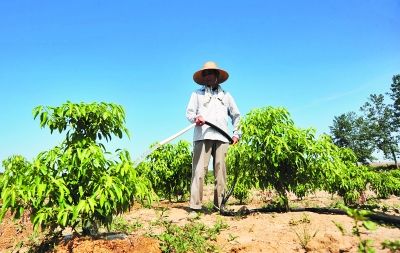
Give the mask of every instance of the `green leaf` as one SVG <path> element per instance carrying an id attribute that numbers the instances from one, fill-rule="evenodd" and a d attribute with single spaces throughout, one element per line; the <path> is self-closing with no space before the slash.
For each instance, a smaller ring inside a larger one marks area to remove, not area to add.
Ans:
<path id="1" fill-rule="evenodd" d="M 97 203 L 94 199 L 90 198 L 89 197 L 88 201 L 91 211 L 94 212 L 95 208 L 97 204 Z"/>
<path id="2" fill-rule="evenodd" d="M 67 225 L 68 217 L 68 215 L 69 217 L 68 212 L 64 212 L 62 219 L 61 225 L 62 224 L 65 228 Z"/>
<path id="3" fill-rule="evenodd" d="M 84 195 L 83 187 L 81 186 L 79 186 L 79 191 L 80 197 L 83 197 Z"/>
<path id="4" fill-rule="evenodd" d="M 74 206 L 72 210 L 72 214 L 73 214 L 72 216 L 71 223 L 74 223 L 76 220 L 80 212 L 81 208 L 79 205 L 80 204 L 79 202 L 78 206 Z"/>
<path id="5" fill-rule="evenodd" d="M 105 198 L 104 194 L 101 194 L 100 197 L 100 202 L 99 200 L 100 207 L 103 207 L 106 200 L 106 196 Z"/>
<path id="6" fill-rule="evenodd" d="M 13 191 L 11 193 L 11 206 L 14 207 L 15 207 L 16 203 L 16 193 L 17 192 Z"/>
<path id="7" fill-rule="evenodd" d="M 115 193 L 116 193 L 118 200 L 122 200 L 122 192 L 120 188 L 115 184 L 113 184 L 113 188 Z"/>
<path id="8" fill-rule="evenodd" d="M 61 221 L 63 216 L 65 212 L 64 213 L 65 210 L 61 208 L 61 209 L 58 210 L 57 219 L 58 222 L 62 224 L 62 222 Z"/>
<path id="9" fill-rule="evenodd" d="M 41 110 L 42 112 L 43 107 L 42 106 L 38 106 L 33 109 L 33 114 L 35 120 L 37 116 L 40 112 Z"/>
<path id="10" fill-rule="evenodd" d="M 46 184 L 39 184 L 37 187 L 37 194 L 39 199 L 41 199 L 43 195 L 43 191 L 44 192 L 46 188 Z"/>
<path id="11" fill-rule="evenodd" d="M 43 126 L 47 123 L 48 117 L 48 113 L 49 112 L 45 111 L 41 113 L 40 118 L 40 126 L 43 127 L 45 127 Z"/>
<path id="12" fill-rule="evenodd" d="M 375 222 L 371 221 L 367 220 L 369 221 L 363 221 L 363 223 L 362 223 L 364 227 L 368 230 L 376 230 L 377 226 Z"/>

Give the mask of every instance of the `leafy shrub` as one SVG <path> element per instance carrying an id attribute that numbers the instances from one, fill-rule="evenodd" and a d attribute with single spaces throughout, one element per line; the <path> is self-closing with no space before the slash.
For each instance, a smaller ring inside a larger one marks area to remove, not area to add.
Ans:
<path id="1" fill-rule="evenodd" d="M 366 190 L 369 175 L 369 171 L 367 167 L 363 165 L 357 165 L 357 159 L 354 153 L 351 149 L 334 146 L 333 147 L 335 155 L 331 158 L 337 160 L 332 164 L 327 165 L 335 165 L 330 168 L 328 176 L 325 177 L 324 183 L 322 188 L 330 193 L 334 194 L 335 193 L 342 197 L 346 205 L 351 205 L 357 202 L 360 197 L 361 193 Z"/>
<path id="2" fill-rule="evenodd" d="M 391 195 L 393 195 L 400 196 L 400 171 L 398 168 L 397 170 L 387 171 L 382 171 L 380 172 L 370 171 L 368 181 L 372 190 L 377 194 L 378 198 L 387 198 Z"/>
<path id="3" fill-rule="evenodd" d="M 230 187 L 228 194 L 232 194 L 232 196 L 236 198 L 242 204 L 248 199 L 250 194 L 250 190 L 254 187 L 252 181 L 253 181 L 252 172 L 250 165 L 248 170 L 240 170 L 243 166 L 247 166 L 242 162 L 244 162 L 241 158 L 241 153 L 245 152 L 243 145 L 234 145 L 229 148 L 226 160 L 228 179 L 228 184 Z"/>
<path id="4" fill-rule="evenodd" d="M 148 181 L 144 178 L 139 177 L 127 150 L 117 151 L 115 160 L 108 159 L 105 154 L 110 155 L 103 144 L 98 140 L 110 141 L 113 134 L 122 139 L 123 133 L 128 135 L 128 131 L 124 125 L 125 113 L 122 107 L 117 105 L 104 103 L 78 104 L 68 102 L 58 107 L 49 107 L 38 106 L 33 111 L 35 119 L 39 114 L 41 127 L 48 127 L 52 133 L 55 129 L 60 132 L 67 131 L 65 140 L 59 145 L 48 151 L 41 152 L 30 166 L 19 157 L 13 157 L 5 162 L 6 168 L 5 176 L 2 181 L 2 198 L 4 203 L 1 212 L 1 219 L 8 209 L 17 210 L 16 217 L 20 216 L 25 209 L 29 207 L 35 230 L 39 227 L 48 228 L 52 231 L 58 227 L 62 228 L 71 227 L 75 230 L 77 225 L 81 224 L 84 234 L 96 233 L 98 224 L 108 226 L 112 223 L 113 216 L 128 210 L 132 204 L 134 200 L 152 199 Z"/>
<path id="5" fill-rule="evenodd" d="M 282 108 L 277 108 L 267 107 L 250 111 L 244 118 L 241 123 L 241 128 L 243 133 L 241 142 L 235 147 L 236 151 L 232 151 L 228 156 L 232 154 L 237 157 L 237 166 L 242 173 L 248 173 L 244 178 L 248 177 L 253 178 L 253 185 L 259 185 L 262 190 L 272 185 L 284 201 L 284 206 L 289 209 L 287 193 L 297 185 L 307 181 L 310 175 L 303 173 L 302 177 L 299 174 L 306 171 L 308 165 L 307 160 L 310 156 L 306 153 L 312 145 L 313 134 L 311 130 L 301 130 L 294 127 L 294 123 L 290 118 L 288 112 Z"/>
<path id="6" fill-rule="evenodd" d="M 30 198 L 29 183 L 33 178 L 32 164 L 27 161 L 23 156 L 19 155 L 14 155 L 2 161 L 5 171 L 0 180 L 0 189 L 2 202 L 2 208 L 0 212 L 0 221 L 2 220 L 7 210 L 7 207 L 11 207 L 10 208 L 11 213 L 15 215 L 13 216 L 17 219 L 21 217 L 25 208 L 29 208 L 30 204 Z"/>
<path id="7" fill-rule="evenodd" d="M 234 189 L 232 196 L 238 200 L 239 200 L 239 204 L 243 204 L 249 199 L 250 193 L 250 188 L 247 187 L 246 184 L 242 183 L 244 181 L 239 181 L 239 183 L 237 183 Z"/>
<path id="8" fill-rule="evenodd" d="M 355 180 L 350 176 L 358 174 L 353 151 L 346 149 L 342 149 L 334 145 L 330 137 L 322 134 L 319 138 L 315 138 L 315 130 L 296 128 L 287 110 L 283 108 L 266 107 L 259 109 L 253 109 L 241 120 L 242 140 L 229 151 L 227 159 L 230 168 L 238 173 L 237 179 L 244 183 L 245 187 L 250 188 L 249 186 L 258 187 L 262 189 L 273 187 L 280 196 L 284 209 L 289 210 L 287 192 L 294 192 L 298 197 L 302 197 L 318 189 L 326 189 L 331 193 L 338 192 L 349 201 L 353 201 L 360 190 L 365 188 L 365 179 L 361 177 Z"/>
<path id="9" fill-rule="evenodd" d="M 146 157 L 146 160 L 139 165 L 138 169 L 143 176 L 149 179 L 157 195 L 163 198 L 167 198 L 170 202 L 174 198 L 181 201 L 186 197 L 190 190 L 192 159 L 190 148 L 190 143 L 186 141 L 180 141 L 176 144 L 166 144 L 158 148 Z"/>

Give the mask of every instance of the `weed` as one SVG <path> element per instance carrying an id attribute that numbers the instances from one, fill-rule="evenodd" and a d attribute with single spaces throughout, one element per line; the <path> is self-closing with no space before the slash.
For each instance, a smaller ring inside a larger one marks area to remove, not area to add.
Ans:
<path id="1" fill-rule="evenodd" d="M 223 229 L 227 228 L 227 224 L 221 220 L 217 220 L 213 227 L 208 227 L 202 223 L 198 222 L 191 222 L 181 227 L 169 221 L 163 220 L 162 224 L 165 229 L 165 231 L 159 235 L 152 235 L 162 242 L 160 244 L 162 252 L 174 252 L 178 253 L 185 252 L 214 252 L 217 250 L 215 246 L 211 241 L 215 241 L 217 236 Z"/>
<path id="2" fill-rule="evenodd" d="M 298 220 L 291 219 L 289 222 L 289 225 L 292 226 L 297 226 L 295 225 L 310 223 L 311 221 L 308 215 L 307 214 L 303 214 L 301 218 Z"/>
<path id="3" fill-rule="evenodd" d="M 198 212 L 192 211 L 187 218 L 187 220 L 191 221 L 192 222 L 198 220 L 200 220 L 201 214 L 202 213 Z"/>
<path id="4" fill-rule="evenodd" d="M 19 250 L 24 246 L 24 241 L 20 240 L 22 241 L 18 241 L 14 246 L 14 249 Z"/>
<path id="5" fill-rule="evenodd" d="M 387 240 L 385 240 L 382 244 L 382 249 L 389 249 L 391 253 L 392 252 L 399 252 L 400 250 L 400 240 L 393 241 Z"/>
<path id="6" fill-rule="evenodd" d="M 371 212 L 367 210 L 361 210 L 349 208 L 345 206 L 341 207 L 346 211 L 347 215 L 351 217 L 354 221 L 352 229 L 352 234 L 357 237 L 359 241 L 358 248 L 358 252 L 367 253 L 371 253 L 375 252 L 375 250 L 372 245 L 373 241 L 369 239 L 365 239 L 361 237 L 362 231 L 362 229 L 365 229 L 369 231 L 377 229 L 376 228 L 376 224 L 368 219 L 367 216 Z M 345 232 L 344 231 L 343 227 L 338 226 L 337 223 L 334 224 L 340 229 L 343 234 Z"/>
<path id="7" fill-rule="evenodd" d="M 165 207 L 161 207 L 156 209 L 155 208 L 158 218 L 158 220 L 164 220 L 164 219 L 169 217 L 168 210 L 169 212 L 169 208 Z"/>
<path id="8" fill-rule="evenodd" d="M 235 236 L 231 234 L 228 234 L 228 242 L 231 242 L 236 240 L 239 236 Z"/>
<path id="9" fill-rule="evenodd" d="M 297 232 L 295 229 L 294 231 L 296 235 L 299 240 L 301 246 L 305 251 L 309 250 L 307 248 L 309 243 L 316 235 L 318 231 L 317 229 L 312 235 L 310 232 L 308 228 L 309 227 L 303 226 L 303 228 L 302 232 Z"/>
<path id="10" fill-rule="evenodd" d="M 210 200 L 211 201 L 206 202 L 203 206 L 205 209 L 206 213 L 212 213 L 214 210 L 214 202 Z"/>
<path id="11" fill-rule="evenodd" d="M 342 208 L 340 207 L 344 206 L 344 201 L 341 199 L 338 200 L 333 202 L 327 207 L 334 208 Z"/>
<path id="12" fill-rule="evenodd" d="M 345 229 L 341 223 L 336 222 L 332 220 L 332 221 L 342 234 L 343 235 L 345 235 L 347 233 Z"/>
<path id="13" fill-rule="evenodd" d="M 114 219 L 113 220 L 111 226 L 111 231 L 124 232 L 122 233 L 130 234 L 137 229 L 142 227 L 142 225 L 137 219 L 135 222 L 131 223 L 127 221 L 127 220 L 120 216 L 119 216 Z"/>
<path id="14" fill-rule="evenodd" d="M 217 220 L 213 227 L 209 229 L 210 235 L 210 239 L 215 240 L 216 240 L 216 236 L 223 230 L 227 228 L 228 228 L 228 226 L 221 218 L 217 218 Z"/>
<path id="15" fill-rule="evenodd" d="M 303 214 L 301 218 L 297 220 L 292 219 L 289 221 L 289 225 L 292 226 L 297 226 L 301 224 L 303 225 L 302 227 L 302 231 L 300 232 L 296 231 L 298 230 L 293 229 L 297 237 L 302 248 L 306 251 L 307 251 L 307 247 L 309 243 L 316 235 L 318 231 L 317 229 L 314 233 L 310 233 L 309 229 L 309 225 L 311 222 L 310 218 L 307 214 Z"/>

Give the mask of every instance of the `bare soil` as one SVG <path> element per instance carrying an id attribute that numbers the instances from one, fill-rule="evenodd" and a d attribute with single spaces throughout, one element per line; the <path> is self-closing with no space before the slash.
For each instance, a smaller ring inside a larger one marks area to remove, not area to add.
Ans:
<path id="1" fill-rule="evenodd" d="M 343 215 L 321 214 L 306 212 L 272 213 L 253 213 L 247 216 L 235 217 L 222 216 L 216 212 L 207 209 L 199 215 L 197 221 L 211 227 L 218 221 L 222 221 L 228 225 L 217 237 L 215 244 L 219 252 L 238 252 L 242 253 L 259 252 L 357 252 L 358 240 L 352 233 L 354 222 L 350 217 Z M 163 229 L 154 222 L 163 218 L 181 226 L 193 221 L 189 216 L 188 203 L 176 203 L 160 202 L 150 209 L 134 205 L 130 212 L 123 215 L 124 219 L 131 223 L 140 223 L 141 227 L 123 238 L 111 240 L 105 236 L 94 238 L 90 237 L 68 236 L 56 242 L 51 252 L 161 252 L 159 242 L 155 239 L 148 236 L 149 233 L 155 234 L 160 233 Z M 0 225 L 0 252 L 27 252 L 30 245 L 36 244 L 42 239 L 41 235 L 34 235 L 30 221 L 27 217 L 18 221 L 13 221 L 8 213 L 6 218 Z M 361 238 L 366 239 L 372 239 L 376 252 L 391 252 L 388 250 L 383 250 L 381 244 L 385 240 L 400 240 L 400 228 L 386 225 L 379 225 L 377 229 L 373 231 L 362 230 Z M 297 200 L 293 195 L 290 203 L 297 206 L 308 207 L 327 206 L 340 199 L 323 192 L 319 192 L 302 200 Z M 273 197 L 273 193 L 267 192 L 254 192 L 246 207 L 250 209 L 260 207 Z M 381 200 L 381 204 L 392 207 L 392 214 L 397 215 L 400 207 L 400 198 L 394 196 L 385 200 Z M 211 203 L 212 199 L 211 189 L 208 189 L 205 199 L 205 205 Z M 232 200 L 228 207 L 237 210 L 243 206 L 236 203 Z M 344 228 L 344 234 L 340 231 L 335 223 Z"/>

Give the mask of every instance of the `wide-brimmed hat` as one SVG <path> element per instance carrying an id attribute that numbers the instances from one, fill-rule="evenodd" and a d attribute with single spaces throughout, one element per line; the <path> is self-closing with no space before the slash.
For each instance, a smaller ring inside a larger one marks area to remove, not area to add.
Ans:
<path id="1" fill-rule="evenodd" d="M 223 83 L 224 82 L 228 79 L 229 75 L 225 70 L 219 68 L 215 62 L 209 61 L 203 65 L 202 69 L 199 70 L 195 72 L 193 76 L 193 80 L 197 83 L 201 85 L 204 85 L 205 83 L 204 77 L 202 75 L 202 71 L 205 70 L 215 70 L 219 72 L 218 83 L 219 84 Z"/>

